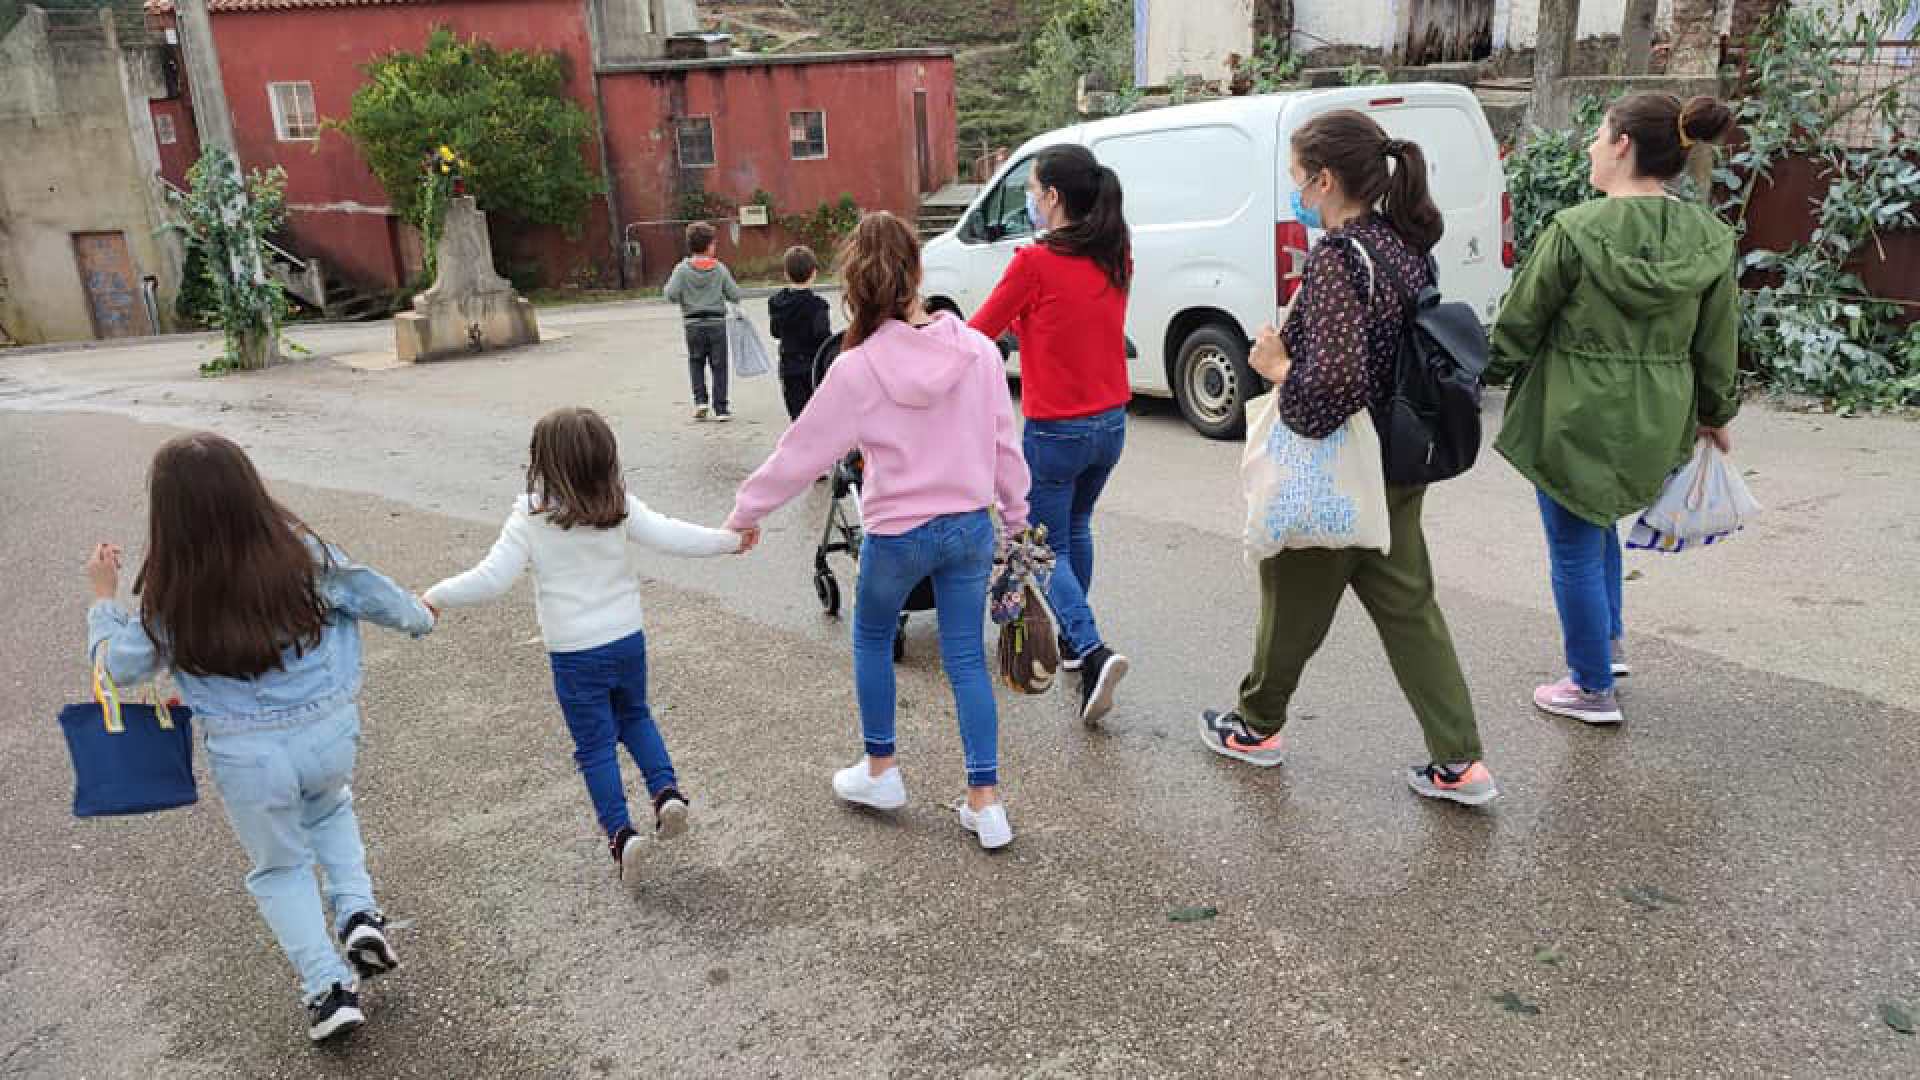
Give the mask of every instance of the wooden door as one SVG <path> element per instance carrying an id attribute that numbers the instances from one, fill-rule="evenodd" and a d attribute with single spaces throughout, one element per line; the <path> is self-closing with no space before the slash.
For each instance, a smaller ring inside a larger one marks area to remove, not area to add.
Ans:
<path id="1" fill-rule="evenodd" d="M 85 290 L 95 336 L 101 339 L 149 335 L 155 332 L 144 298 L 140 281 L 134 272 L 123 232 L 92 232 L 72 234 L 76 263 Z"/>
<path id="2" fill-rule="evenodd" d="M 934 189 L 932 174 L 927 90 L 916 90 L 914 94 L 914 112 L 919 191 L 923 193 L 930 192 Z"/>
<path id="3" fill-rule="evenodd" d="M 1479 60 L 1490 54 L 1495 0 L 1412 0 L 1405 28 L 1407 35 L 1400 51 L 1403 64 L 1410 65 Z"/>

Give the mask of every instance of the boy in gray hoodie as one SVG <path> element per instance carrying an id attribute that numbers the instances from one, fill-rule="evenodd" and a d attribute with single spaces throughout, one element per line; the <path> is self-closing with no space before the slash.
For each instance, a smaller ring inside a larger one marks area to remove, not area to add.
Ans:
<path id="1" fill-rule="evenodd" d="M 726 327 L 727 304 L 740 301 L 742 295 L 728 268 L 713 255 L 717 230 L 707 222 L 695 222 L 686 229 L 688 257 L 675 266 L 664 289 L 664 298 L 681 307 L 689 353 L 689 367 L 697 421 L 708 417 L 707 372 L 711 370 L 713 416 L 716 421 L 731 420 L 728 397 L 728 357 Z"/>

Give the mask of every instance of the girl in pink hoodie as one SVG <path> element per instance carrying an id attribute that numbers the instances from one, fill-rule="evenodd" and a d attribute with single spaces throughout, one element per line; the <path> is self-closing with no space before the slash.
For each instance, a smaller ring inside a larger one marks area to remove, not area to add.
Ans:
<path id="1" fill-rule="evenodd" d="M 1009 844 L 1013 836 L 997 791 L 997 710 L 986 665 L 983 629 L 987 585 L 998 542 L 989 509 L 997 506 L 1008 535 L 1027 527 L 1029 474 L 1018 442 L 1001 354 L 990 340 L 949 315 L 928 316 L 918 295 L 921 275 L 919 243 L 911 228 L 888 212 L 865 214 L 841 252 L 845 304 L 851 317 L 839 358 L 769 459 L 742 485 L 726 527 L 756 538 L 759 524 L 857 445 L 865 459 L 862 507 L 865 528 L 854 611 L 854 671 L 865 749 L 864 760 L 835 774 L 833 788 L 846 801 L 878 809 L 899 808 L 907 798 L 895 757 L 895 675 L 891 651 L 899 614 L 912 587 L 930 577 L 935 591 L 943 661 L 955 698 L 966 768 L 967 798 L 957 806 L 960 822 L 989 850 Z"/>

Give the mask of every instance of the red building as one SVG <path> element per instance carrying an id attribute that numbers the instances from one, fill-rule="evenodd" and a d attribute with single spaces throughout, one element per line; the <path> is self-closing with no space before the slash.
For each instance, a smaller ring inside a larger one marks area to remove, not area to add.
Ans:
<path id="1" fill-rule="evenodd" d="M 678 254 L 677 210 L 694 189 L 731 205 L 746 203 L 756 190 L 771 194 L 777 214 L 803 212 L 848 194 L 863 208 L 914 214 L 922 196 L 955 178 L 956 150 L 953 60 L 946 50 L 666 59 L 669 44 L 679 41 L 664 23 L 674 13 L 658 0 L 209 0 L 211 23 L 241 162 L 247 168 L 283 167 L 287 172 L 288 242 L 296 255 L 319 259 L 329 272 L 365 287 L 392 288 L 405 284 L 418 264 L 418 238 L 392 214 L 387 195 L 350 140 L 323 122 L 347 116 L 367 62 L 390 51 L 422 49 L 436 27 L 510 48 L 559 53 L 567 70 L 565 91 L 600 122 L 602 139 L 581 149 L 609 186 L 573 239 L 557 228 L 511 229 L 495 220 L 496 252 L 534 262 L 548 284 L 661 280 Z M 155 101 L 156 126 L 176 140 L 161 147 L 163 171 L 178 185 L 197 154 L 189 100 Z M 778 250 L 791 240 L 776 224 L 723 231 L 723 255 L 748 259 Z M 170 25 L 171 0 L 149 0 L 149 12 Z M 635 24 L 661 32 L 634 37 Z"/>

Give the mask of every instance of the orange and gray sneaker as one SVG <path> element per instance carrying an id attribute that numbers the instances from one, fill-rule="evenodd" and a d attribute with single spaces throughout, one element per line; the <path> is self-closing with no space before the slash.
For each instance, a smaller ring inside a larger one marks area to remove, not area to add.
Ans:
<path id="1" fill-rule="evenodd" d="M 1261 734 L 1249 728 L 1237 710 L 1222 713 L 1205 709 L 1200 716 L 1200 736 L 1204 744 L 1215 753 L 1266 769 L 1284 764 L 1284 745 L 1281 733 Z"/>
<path id="2" fill-rule="evenodd" d="M 1434 763 L 1407 770 L 1407 782 L 1415 792 L 1425 797 L 1450 800 L 1467 806 L 1478 806 L 1490 802 L 1499 795 L 1490 772 L 1483 763 L 1475 761 L 1460 767 Z"/>

